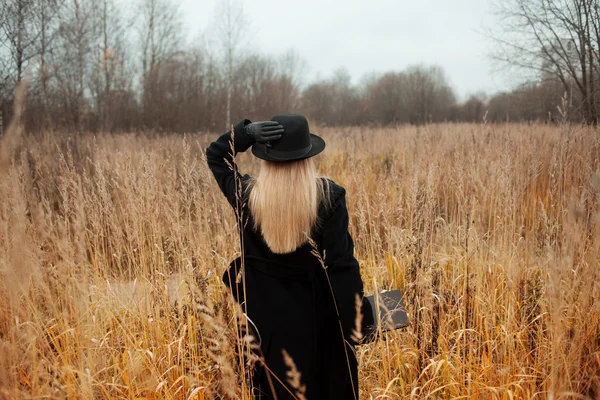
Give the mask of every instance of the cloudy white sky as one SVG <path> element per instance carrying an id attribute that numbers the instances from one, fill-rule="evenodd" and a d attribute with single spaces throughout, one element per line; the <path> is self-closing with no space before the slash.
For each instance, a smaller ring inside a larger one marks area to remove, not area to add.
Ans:
<path id="1" fill-rule="evenodd" d="M 318 77 L 327 78 L 338 68 L 346 68 L 357 83 L 364 74 L 402 69 L 407 66 L 420 63 L 437 64 L 443 67 L 451 84 L 461 98 L 478 91 L 491 93 L 509 88 L 508 79 L 497 72 L 497 66 L 489 59 L 490 43 L 481 32 L 494 25 L 491 0 L 239 0 L 243 5 L 245 16 L 251 23 L 249 47 L 266 54 L 279 55 L 292 48 L 308 63 L 305 78 L 309 81 Z M 181 6 L 191 37 L 196 37 L 198 33 L 209 29 L 215 18 L 215 10 L 219 0 L 182 0 Z"/>

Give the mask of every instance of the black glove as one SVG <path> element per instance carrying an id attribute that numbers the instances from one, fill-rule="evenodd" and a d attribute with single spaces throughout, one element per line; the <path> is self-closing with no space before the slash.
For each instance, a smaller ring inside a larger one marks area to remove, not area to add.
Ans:
<path id="1" fill-rule="evenodd" d="M 266 143 L 270 142 L 275 141 L 281 138 L 284 131 L 283 126 L 275 121 L 265 121 L 259 122 L 251 123 L 245 126 L 245 131 L 248 136 L 252 139 L 253 143 Z"/>

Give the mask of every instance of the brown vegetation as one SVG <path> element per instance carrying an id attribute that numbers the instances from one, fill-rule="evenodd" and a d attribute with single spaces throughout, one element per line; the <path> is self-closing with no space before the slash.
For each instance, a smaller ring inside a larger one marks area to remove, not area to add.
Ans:
<path id="1" fill-rule="evenodd" d="M 600 284 L 598 262 L 600 255 L 600 135 L 590 128 L 507 125 L 430 125 L 382 129 L 348 128 L 317 130 L 328 142 L 327 151 L 317 159 L 320 171 L 347 187 L 353 237 L 367 290 L 402 287 L 412 323 L 408 329 L 387 334 L 387 340 L 359 347 L 361 397 L 384 398 L 597 398 L 600 394 Z M 240 377 L 249 367 L 239 361 L 234 310 L 220 283 L 221 272 L 238 251 L 235 218 L 205 165 L 203 149 L 213 136 L 131 134 L 94 136 L 49 135 L 23 138 L 14 127 L 3 138 L 0 175 L 0 398 L 211 398 L 217 393 L 225 398 L 239 398 L 247 391 Z M 256 171 L 257 162 L 246 153 L 238 158 L 243 171 Z"/>

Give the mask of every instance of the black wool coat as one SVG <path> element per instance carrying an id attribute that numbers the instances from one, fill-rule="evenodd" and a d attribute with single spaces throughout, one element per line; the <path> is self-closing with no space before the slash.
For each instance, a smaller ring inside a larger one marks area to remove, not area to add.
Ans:
<path id="1" fill-rule="evenodd" d="M 261 351 L 266 367 L 259 366 L 254 376 L 255 395 L 259 398 L 293 399 L 295 390 L 289 385 L 286 373 L 289 369 L 283 358 L 283 349 L 289 354 L 301 375 L 301 384 L 306 386 L 305 396 L 308 400 L 327 399 L 358 399 L 358 374 L 352 333 L 356 325 L 356 294 L 362 302 L 363 328 L 373 323 L 371 307 L 364 298 L 363 286 L 358 263 L 353 254 L 354 246 L 352 238 L 348 231 L 348 214 L 345 197 L 345 189 L 328 180 L 330 205 L 321 204 L 319 210 L 320 225 L 311 234 L 316 249 L 309 242 L 288 254 L 275 254 L 268 248 L 261 234 L 254 229 L 252 217 L 247 205 L 249 176 L 240 174 L 234 161 L 235 154 L 246 151 L 253 143 L 243 130 L 250 121 L 244 120 L 234 127 L 232 156 L 231 132 L 224 133 L 206 149 L 207 162 L 219 186 L 242 220 L 240 224 L 243 255 L 232 262 L 222 278 L 258 330 Z M 323 264 L 314 253 L 315 249 L 323 260 Z"/>

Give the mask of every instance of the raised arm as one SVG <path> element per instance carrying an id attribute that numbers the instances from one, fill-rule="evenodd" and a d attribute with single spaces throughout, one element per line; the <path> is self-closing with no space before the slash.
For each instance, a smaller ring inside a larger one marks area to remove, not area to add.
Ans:
<path id="1" fill-rule="evenodd" d="M 272 121 L 259 122 L 253 123 L 247 119 L 244 119 L 235 126 L 233 132 L 233 136 L 231 131 L 222 135 L 214 142 L 210 144 L 206 151 L 207 163 L 215 178 L 221 190 L 224 194 L 232 207 L 236 208 L 236 181 L 239 185 L 242 181 L 242 177 L 238 171 L 234 158 L 237 153 L 244 152 L 256 142 L 261 143 L 265 143 L 279 139 L 283 132 L 283 127 L 276 122 Z M 233 138 L 233 152 L 231 143 Z"/>
<path id="2" fill-rule="evenodd" d="M 206 149 L 206 156 L 208 165 L 216 180 L 221 190 L 233 208 L 236 206 L 236 181 L 241 183 L 241 176 L 238 171 L 234 158 L 237 153 L 245 151 L 253 145 L 252 140 L 245 132 L 245 126 L 251 123 L 245 118 L 234 127 L 233 133 L 230 131 L 222 135 Z M 233 153 L 231 144 L 233 138 Z"/>

